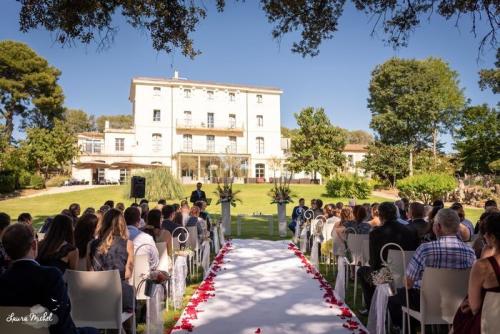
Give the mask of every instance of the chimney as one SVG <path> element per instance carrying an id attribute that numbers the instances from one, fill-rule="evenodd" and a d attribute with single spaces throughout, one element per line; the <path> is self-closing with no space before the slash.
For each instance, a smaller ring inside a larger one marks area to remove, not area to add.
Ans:
<path id="1" fill-rule="evenodd" d="M 179 79 L 179 73 L 176 69 L 174 72 L 174 79 Z"/>
<path id="2" fill-rule="evenodd" d="M 110 128 L 110 124 L 109 120 L 106 120 L 105 123 L 105 130 L 109 129 Z"/>

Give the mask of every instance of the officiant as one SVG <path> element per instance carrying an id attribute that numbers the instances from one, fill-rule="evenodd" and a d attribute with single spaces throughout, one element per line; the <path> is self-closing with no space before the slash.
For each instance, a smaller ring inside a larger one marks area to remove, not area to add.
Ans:
<path id="1" fill-rule="evenodd" d="M 201 190 L 202 186 L 202 182 L 198 182 L 196 186 L 196 190 L 195 190 L 191 193 L 190 200 L 191 203 L 195 203 L 199 201 L 207 202 L 207 200 L 205 192 Z"/>

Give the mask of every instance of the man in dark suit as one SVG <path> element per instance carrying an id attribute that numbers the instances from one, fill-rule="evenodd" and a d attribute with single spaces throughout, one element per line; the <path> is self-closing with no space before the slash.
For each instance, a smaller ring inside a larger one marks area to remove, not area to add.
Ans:
<path id="1" fill-rule="evenodd" d="M 9 269 L 0 276 L 0 306 L 20 306 L 31 307 L 37 305 L 41 305 L 57 317 L 57 321 L 49 326 L 50 334 L 67 334 L 78 333 L 70 315 L 71 306 L 62 274 L 57 268 L 41 266 L 34 260 L 37 255 L 37 243 L 32 228 L 24 224 L 14 224 L 5 229 L 2 239 L 2 243 L 6 252 L 12 261 Z"/>
<path id="2" fill-rule="evenodd" d="M 425 212 L 425 207 L 422 203 L 414 202 L 409 205 L 409 212 L 408 214 L 410 219 L 408 225 L 406 225 L 407 228 L 414 231 L 418 234 L 420 240 L 422 241 L 427 233 L 430 231 L 430 224 L 424 220 Z"/>
<path id="3" fill-rule="evenodd" d="M 414 251 L 419 245 L 419 240 L 416 232 L 409 230 L 406 226 L 399 223 L 397 219 L 397 208 L 392 202 L 384 202 L 378 207 L 381 226 L 373 229 L 369 235 L 369 266 L 364 266 L 358 269 L 357 275 L 362 289 L 367 309 L 370 307 L 375 288 L 371 280 L 372 274 L 382 268 L 382 261 L 380 257 L 380 252 L 383 246 L 388 243 L 395 243 L 399 245 L 406 251 Z M 384 250 L 383 256 L 386 260 L 389 247 Z"/>
<path id="4" fill-rule="evenodd" d="M 198 182 L 196 186 L 197 189 L 191 193 L 190 200 L 191 203 L 195 203 L 198 201 L 208 202 L 207 201 L 205 192 L 201 190 L 202 186 L 202 183 Z"/>

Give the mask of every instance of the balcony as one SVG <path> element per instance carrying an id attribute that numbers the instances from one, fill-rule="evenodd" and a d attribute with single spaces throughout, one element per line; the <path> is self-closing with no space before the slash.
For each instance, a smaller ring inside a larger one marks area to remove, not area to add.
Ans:
<path id="1" fill-rule="evenodd" d="M 222 122 L 211 122 L 195 120 L 185 119 L 176 119 L 176 127 L 177 133 L 183 134 L 205 135 L 210 134 L 224 136 L 237 136 L 242 137 L 244 133 L 244 124 L 229 120 Z"/>
<path id="2" fill-rule="evenodd" d="M 214 155 L 218 156 L 229 155 L 247 155 L 247 150 L 243 145 L 235 147 L 230 145 L 226 146 L 218 145 L 214 147 L 208 147 L 198 148 L 191 146 L 193 145 L 185 144 L 180 146 L 177 152 L 182 154 L 205 155 Z"/>

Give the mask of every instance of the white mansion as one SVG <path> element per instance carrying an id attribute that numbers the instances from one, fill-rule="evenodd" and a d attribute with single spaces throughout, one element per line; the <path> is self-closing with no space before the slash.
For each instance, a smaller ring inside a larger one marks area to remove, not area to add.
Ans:
<path id="1" fill-rule="evenodd" d="M 93 183 L 122 182 L 129 176 L 132 169 L 150 168 L 156 166 L 167 166 L 186 183 L 199 181 L 208 182 L 214 177 L 220 176 L 230 166 L 231 174 L 243 182 L 263 182 L 279 172 L 275 162 L 284 158 L 290 141 L 281 139 L 280 97 L 283 92 L 278 88 L 196 81 L 181 79 L 176 71 L 172 79 L 138 77 L 132 79 L 129 99 L 132 103 L 133 127 L 129 129 L 113 129 L 107 122 L 103 133 L 82 133 L 77 137 L 81 153 L 73 165 L 73 178 Z M 349 144 L 345 151 L 351 164 L 362 159 L 364 148 Z"/>

